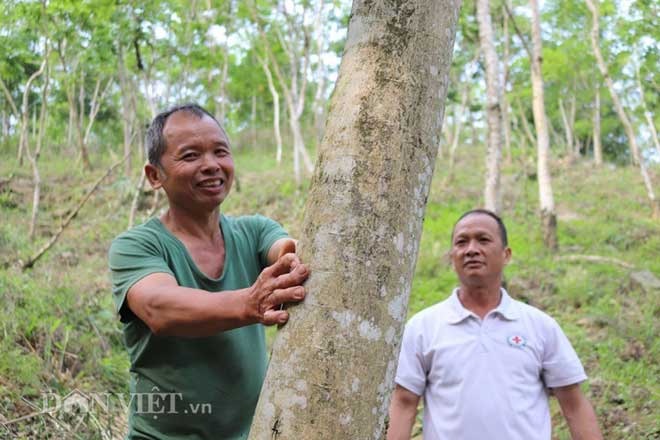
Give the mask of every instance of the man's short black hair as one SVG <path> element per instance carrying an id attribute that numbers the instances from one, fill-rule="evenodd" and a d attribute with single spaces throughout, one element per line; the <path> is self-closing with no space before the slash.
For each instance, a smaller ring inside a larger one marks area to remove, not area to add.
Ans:
<path id="1" fill-rule="evenodd" d="M 504 248 L 508 247 L 508 240 L 507 231 L 505 226 L 501 218 L 495 213 L 489 210 L 485 209 L 473 209 L 462 214 L 454 224 L 451 236 L 453 241 L 454 232 L 457 224 L 463 219 L 470 215 L 476 214 L 480 214 L 487 215 L 494 219 L 497 222 L 501 240 Z"/>
<path id="2" fill-rule="evenodd" d="M 187 103 L 172 107 L 167 110 L 160 113 L 155 117 L 149 126 L 146 135 L 146 145 L 149 163 L 155 166 L 159 166 L 163 154 L 167 148 L 166 140 L 163 134 L 164 127 L 170 115 L 177 112 L 184 112 L 195 115 L 201 119 L 205 116 L 212 118 L 224 132 L 223 128 L 213 115 L 196 103 Z"/>

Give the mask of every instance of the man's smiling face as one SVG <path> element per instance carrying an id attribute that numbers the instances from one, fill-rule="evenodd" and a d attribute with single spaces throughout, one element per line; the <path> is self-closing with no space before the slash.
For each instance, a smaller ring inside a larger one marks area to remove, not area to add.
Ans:
<path id="1" fill-rule="evenodd" d="M 208 116 L 199 117 L 184 111 L 178 111 L 169 116 L 162 131 L 167 146 L 162 158 L 159 172 L 162 176 L 156 186 L 164 189 L 171 204 L 192 209 L 214 209 L 223 202 L 230 190 L 234 175 L 234 164 L 227 136 L 215 120 Z"/>

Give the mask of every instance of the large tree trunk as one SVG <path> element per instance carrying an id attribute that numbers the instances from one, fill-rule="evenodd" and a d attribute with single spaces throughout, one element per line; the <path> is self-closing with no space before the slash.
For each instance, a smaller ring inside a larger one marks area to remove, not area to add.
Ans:
<path id="1" fill-rule="evenodd" d="M 306 207 L 300 250 L 301 258 L 310 265 L 312 274 L 306 285 L 308 292 L 305 302 L 291 309 L 291 320 L 278 335 L 250 435 L 250 439 L 321 439 L 344 440 L 381 438 L 396 367 L 400 340 L 421 232 L 424 212 L 436 155 L 460 0 L 419 0 L 402 3 L 356 0 L 353 5 L 346 46 Z"/>
<path id="2" fill-rule="evenodd" d="M 601 131 L 600 88 L 597 83 L 595 90 L 594 100 L 593 117 L 593 144 L 594 158 L 595 164 L 599 166 L 603 164 L 602 150 L 601 135 Z"/>
<path id="3" fill-rule="evenodd" d="M 610 93 L 615 109 L 624 128 L 628 141 L 631 152 L 632 162 L 638 166 L 644 183 L 652 210 L 652 215 L 654 219 L 660 217 L 660 201 L 655 196 L 652 182 L 638 148 L 634 131 L 631 123 L 620 100 L 608 71 L 607 66 L 601 54 L 599 43 L 599 13 L 597 7 L 592 0 L 585 0 L 586 3 L 592 15 L 592 22 L 591 37 L 592 47 L 601 73 L 604 78 Z"/>
<path id="4" fill-rule="evenodd" d="M 494 37 L 491 20 L 489 0 L 477 0 L 477 18 L 479 29 L 480 48 L 485 60 L 487 104 L 488 142 L 486 161 L 486 175 L 484 193 L 484 200 L 486 209 L 499 213 L 501 209 L 500 172 L 501 159 L 502 125 L 500 87 L 500 81 L 497 55 L 494 43 Z"/>
<path id="5" fill-rule="evenodd" d="M 557 233 L 556 229 L 557 225 L 549 163 L 550 154 L 548 124 L 545 110 L 544 99 L 543 80 L 541 67 L 542 61 L 542 50 L 541 29 L 538 4 L 536 0 L 530 0 L 532 12 L 532 38 L 533 42 L 531 75 L 532 79 L 533 105 L 533 113 L 536 130 L 537 146 L 537 167 L 539 190 L 539 197 L 544 245 L 549 249 L 555 251 L 558 246 Z"/>

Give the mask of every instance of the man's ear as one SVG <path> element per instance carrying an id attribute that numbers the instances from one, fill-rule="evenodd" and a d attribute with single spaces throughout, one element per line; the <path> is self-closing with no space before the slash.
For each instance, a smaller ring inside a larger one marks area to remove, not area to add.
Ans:
<path id="1" fill-rule="evenodd" d="M 165 175 L 163 171 L 159 166 L 155 166 L 149 163 L 147 163 L 144 168 L 145 174 L 151 185 L 154 190 L 156 190 L 162 187 L 162 183 L 165 179 Z"/>
<path id="2" fill-rule="evenodd" d="M 505 265 L 509 263 L 511 259 L 512 253 L 512 252 L 510 247 L 506 247 L 504 251 L 505 253 L 505 259 L 504 261 Z"/>

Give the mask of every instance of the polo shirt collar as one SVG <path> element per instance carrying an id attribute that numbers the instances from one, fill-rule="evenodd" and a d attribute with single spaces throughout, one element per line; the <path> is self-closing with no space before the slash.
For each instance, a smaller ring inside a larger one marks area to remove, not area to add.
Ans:
<path id="1" fill-rule="evenodd" d="M 451 324 L 458 324 L 470 316 L 478 317 L 474 313 L 464 307 L 458 297 L 458 288 L 455 288 L 449 299 L 450 306 L 453 313 L 451 315 L 447 321 Z M 488 313 L 498 313 L 507 320 L 516 320 L 519 316 L 516 304 L 505 289 L 501 287 L 501 294 L 502 294 L 500 303 L 494 310 Z"/>

